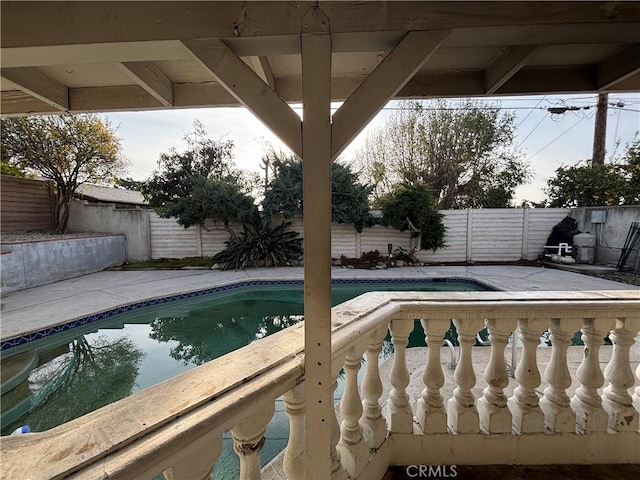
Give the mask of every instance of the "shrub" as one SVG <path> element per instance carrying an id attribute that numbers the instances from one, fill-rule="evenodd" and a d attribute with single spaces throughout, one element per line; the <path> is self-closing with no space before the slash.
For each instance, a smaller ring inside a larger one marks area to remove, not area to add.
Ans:
<path id="1" fill-rule="evenodd" d="M 389 194 L 383 197 L 380 201 L 381 209 L 383 214 L 382 223 L 401 231 L 410 229 L 413 237 L 418 237 L 420 248 L 434 250 L 445 247 L 444 239 L 446 228 L 442 221 L 443 215 L 436 210 L 434 200 L 430 190 L 422 184 L 399 185 Z"/>
<path id="2" fill-rule="evenodd" d="M 213 257 L 214 262 L 220 264 L 223 270 L 234 269 L 241 269 L 246 267 L 286 265 L 290 261 L 299 259 L 303 253 L 302 240 L 297 232 L 288 230 L 292 222 L 283 222 L 273 229 L 269 218 L 255 211 L 250 220 L 243 223 L 243 230 L 236 238 L 226 242 L 227 247 Z"/>

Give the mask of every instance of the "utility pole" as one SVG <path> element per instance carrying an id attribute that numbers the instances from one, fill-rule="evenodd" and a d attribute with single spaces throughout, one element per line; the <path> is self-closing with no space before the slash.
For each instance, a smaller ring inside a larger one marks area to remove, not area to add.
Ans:
<path id="1" fill-rule="evenodd" d="M 594 140 L 593 145 L 592 164 L 604 164 L 606 140 L 606 128 L 608 104 L 608 93 L 599 93 L 598 96 L 597 110 L 595 119 Z"/>

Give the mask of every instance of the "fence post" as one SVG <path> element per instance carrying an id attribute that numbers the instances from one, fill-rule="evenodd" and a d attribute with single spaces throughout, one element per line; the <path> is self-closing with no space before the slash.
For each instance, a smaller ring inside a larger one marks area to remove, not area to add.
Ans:
<path id="1" fill-rule="evenodd" d="M 473 219 L 473 210 L 469 208 L 467 210 L 467 234 L 466 257 L 466 261 L 472 261 L 473 239 L 472 229 Z"/>
<path id="2" fill-rule="evenodd" d="M 529 218 L 530 208 L 523 208 L 523 217 L 522 240 L 522 251 L 521 258 L 527 260 L 528 260 L 528 244 Z"/>
<path id="3" fill-rule="evenodd" d="M 197 255 L 198 257 L 202 257 L 202 235 L 201 231 L 202 229 L 201 225 L 197 224 L 195 232 L 196 238 L 196 245 Z"/>

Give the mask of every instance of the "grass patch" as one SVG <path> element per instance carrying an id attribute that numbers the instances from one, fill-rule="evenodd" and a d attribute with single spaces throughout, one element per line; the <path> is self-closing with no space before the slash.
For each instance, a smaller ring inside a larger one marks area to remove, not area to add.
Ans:
<path id="1" fill-rule="evenodd" d="M 210 267 L 214 265 L 212 258 L 208 257 L 186 257 L 188 258 L 176 259 L 157 259 L 148 261 L 129 263 L 122 266 L 121 268 L 126 270 L 147 269 L 179 269 L 185 267 Z"/>

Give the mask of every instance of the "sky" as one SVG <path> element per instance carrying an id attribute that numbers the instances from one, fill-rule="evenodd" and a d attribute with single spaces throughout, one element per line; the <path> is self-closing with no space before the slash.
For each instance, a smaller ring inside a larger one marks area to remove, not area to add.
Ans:
<path id="1" fill-rule="evenodd" d="M 120 138 L 123 153 L 129 161 L 128 175 L 137 180 L 144 180 L 156 169 L 159 156 L 173 148 L 180 152 L 186 149 L 185 134 L 192 132 L 194 119 L 200 121 L 204 126 L 209 138 L 234 141 L 234 162 L 238 168 L 259 172 L 265 144 L 271 144 L 278 150 L 287 148 L 265 125 L 243 106 L 233 108 L 197 109 L 112 113 L 104 115 L 116 129 L 116 136 Z M 546 198 L 542 188 L 560 165 L 570 166 L 591 157 L 597 97 L 593 94 L 574 95 L 483 98 L 489 102 L 499 102 L 501 107 L 515 114 L 516 135 L 515 144 L 522 152 L 532 168 L 534 176 L 533 180 L 516 191 L 515 202 L 518 206 L 523 200 L 540 201 Z M 627 94 L 610 94 L 607 125 L 606 158 L 623 154 L 626 146 L 640 130 L 640 93 Z M 397 102 L 390 102 L 368 125 L 339 158 L 349 163 L 363 144 L 368 131 L 382 126 L 397 106 Z M 564 106 L 580 108 L 561 115 L 548 113 L 547 108 Z M 293 107 L 299 113 L 300 107 Z"/>

